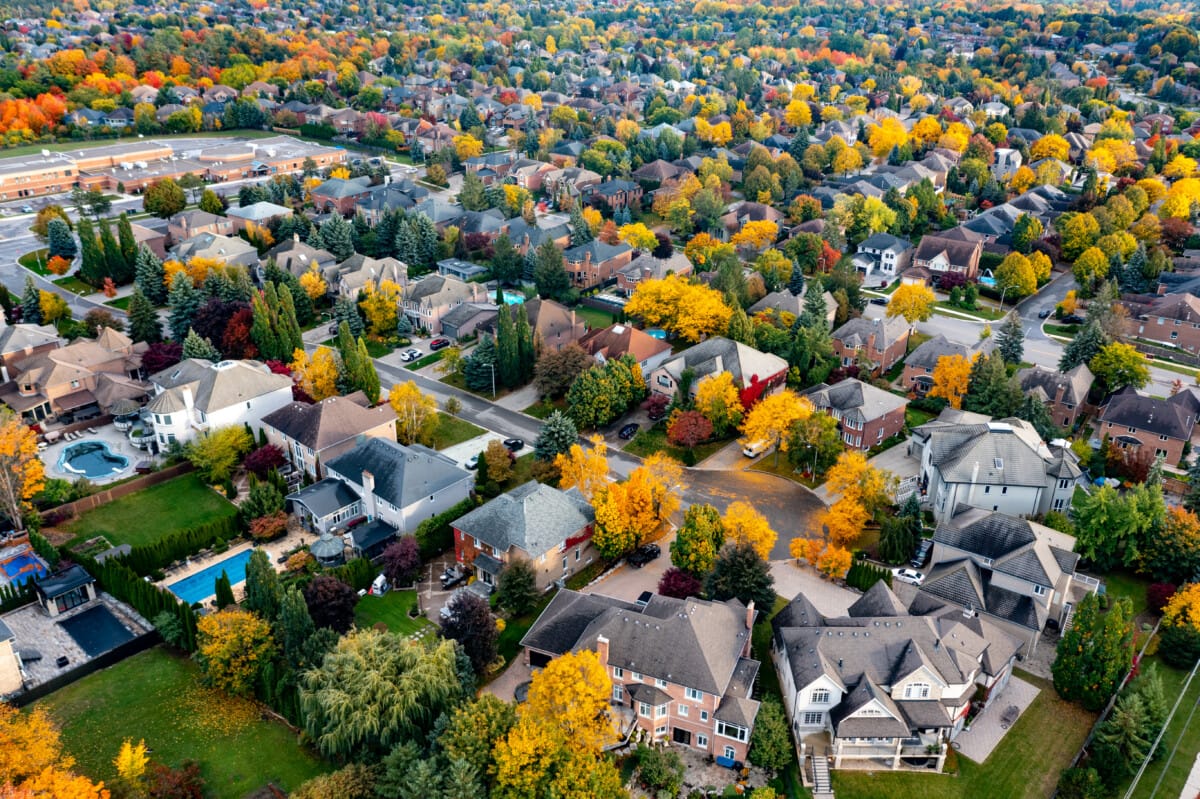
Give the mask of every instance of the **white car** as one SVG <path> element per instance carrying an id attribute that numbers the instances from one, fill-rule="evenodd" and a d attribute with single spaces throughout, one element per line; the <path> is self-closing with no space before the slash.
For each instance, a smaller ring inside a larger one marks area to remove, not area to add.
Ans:
<path id="1" fill-rule="evenodd" d="M 898 568 L 893 570 L 893 579 L 902 582 L 914 585 L 921 585 L 925 577 L 922 572 L 906 568 Z"/>
<path id="2" fill-rule="evenodd" d="M 411 348 L 400 354 L 400 360 L 407 362 L 411 362 L 420 358 L 422 354 L 419 349 Z"/>

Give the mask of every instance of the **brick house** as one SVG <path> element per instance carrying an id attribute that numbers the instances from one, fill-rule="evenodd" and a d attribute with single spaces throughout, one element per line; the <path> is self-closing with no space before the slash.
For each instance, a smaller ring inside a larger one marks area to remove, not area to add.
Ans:
<path id="1" fill-rule="evenodd" d="M 615 324 L 605 328 L 591 330 L 577 343 L 600 363 L 627 355 L 632 356 L 640 365 L 643 375 L 649 374 L 663 364 L 671 355 L 671 345 L 664 340 L 655 338 L 644 332 L 627 324 Z"/>
<path id="2" fill-rule="evenodd" d="M 264 416 L 260 422 L 269 442 L 279 447 L 298 470 L 314 479 L 322 478 L 322 464 L 350 451 L 365 439 L 378 437 L 396 441 L 395 414 L 386 403 L 371 409 L 361 391 L 348 396 L 334 396 L 313 404 L 293 402 Z"/>
<path id="3" fill-rule="evenodd" d="M 530 481 L 490 501 L 460 518 L 452 524 L 456 559 L 459 564 L 473 570 L 477 580 L 494 587 L 505 565 L 517 559 L 528 561 L 534 570 L 539 591 L 548 590 L 556 580 L 568 578 L 593 562 L 597 554 L 591 542 L 595 519 L 594 510 L 577 489 L 563 491 L 535 481 Z"/>
<path id="4" fill-rule="evenodd" d="M 564 253 L 564 267 L 570 277 L 573 286 L 580 289 L 594 288 L 614 279 L 617 271 L 631 262 L 634 251 L 628 244 L 621 242 L 616 245 L 607 244 L 595 238 L 588 243 L 567 249 Z"/>
<path id="5" fill-rule="evenodd" d="M 640 204 L 643 194 L 643 188 L 637 183 L 622 179 L 611 179 L 603 182 L 585 187 L 583 191 L 585 198 L 592 204 L 602 203 L 611 210 L 636 207 Z"/>
<path id="6" fill-rule="evenodd" d="M 926 269 L 935 274 L 947 272 L 955 272 L 963 274 L 969 279 L 974 279 L 977 275 L 984 244 L 982 236 L 960 228 L 940 234 L 924 236 L 912 256 L 912 266 Z"/>
<path id="7" fill-rule="evenodd" d="M 848 321 L 832 333 L 833 352 L 842 366 L 854 365 L 860 349 L 871 365 L 871 374 L 885 373 L 904 357 L 910 333 L 909 324 L 901 317 L 870 319 L 859 317 Z"/>
<path id="8" fill-rule="evenodd" d="M 1038 365 L 1017 371 L 1015 376 L 1023 392 L 1041 399 L 1047 405 L 1053 423 L 1069 430 L 1074 427 L 1095 377 L 1086 364 L 1081 363 L 1066 373 Z"/>
<path id="9" fill-rule="evenodd" d="M 1177 347 L 1191 353 L 1200 352 L 1200 299 L 1191 293 L 1181 294 L 1170 294 L 1155 298 L 1147 305 L 1124 303 L 1131 313 L 1125 323 L 1126 335 L 1159 343 L 1169 347 Z"/>
<path id="10" fill-rule="evenodd" d="M 310 193 L 314 207 L 320 212 L 335 211 L 343 216 L 349 216 L 353 214 L 358 201 L 367 197 L 373 192 L 368 178 L 347 179 L 332 178 L 313 188 Z"/>
<path id="11" fill-rule="evenodd" d="M 62 347 L 64 343 L 53 324 L 42 326 L 25 323 L 18 323 L 0 327 L 0 383 L 11 380 L 15 372 L 13 366 L 18 362 Z"/>
<path id="12" fill-rule="evenodd" d="M 171 242 L 176 243 L 189 239 L 200 234 L 207 233 L 223 236 L 232 235 L 236 232 L 233 219 L 198 210 L 189 210 L 177 213 L 168 220 L 168 235 Z"/>
<path id="13" fill-rule="evenodd" d="M 1200 407 L 1200 399 L 1192 390 L 1184 390 L 1167 399 L 1160 399 L 1139 394 L 1130 386 L 1110 396 L 1099 417 L 1097 431 L 1100 436 L 1108 436 L 1113 445 L 1122 450 L 1148 448 L 1157 456 L 1163 456 L 1168 464 L 1177 464 L 1182 458 L 1184 444 L 1191 440 Z"/>
<path id="14" fill-rule="evenodd" d="M 416 328 L 429 330 L 432 335 L 440 335 L 442 331 L 442 318 L 463 303 L 487 303 L 490 299 L 486 287 L 478 283 L 467 283 L 447 275 L 429 274 L 411 284 L 403 297 L 403 310 Z"/>
<path id="15" fill-rule="evenodd" d="M 617 272 L 617 290 L 626 296 L 631 296 L 639 283 L 644 280 L 661 279 L 671 274 L 687 277 L 693 273 L 693 265 L 682 251 L 676 251 L 666 258 L 659 258 L 647 253 L 641 253 L 628 264 Z"/>
<path id="16" fill-rule="evenodd" d="M 723 337 L 712 337 L 689 348 L 663 363 L 649 374 L 647 380 L 652 392 L 674 399 L 685 370 L 691 370 L 693 378 L 689 392 L 694 399 L 701 381 L 728 371 L 732 375 L 734 384 L 738 386 L 740 399 L 744 408 L 750 408 L 763 396 L 783 385 L 788 371 L 787 361 L 773 354 L 761 352 L 751 347 Z"/>
<path id="17" fill-rule="evenodd" d="M 750 697 L 760 663 L 750 657 L 754 605 L 745 606 L 735 598 L 721 603 L 693 598 L 683 600 L 652 594 L 644 606 L 600 595 L 560 589 L 522 640 L 527 664 L 538 667 L 567 652 L 585 649 L 595 652 L 613 683 L 611 704 L 622 725 L 636 726 L 656 741 L 669 742 L 723 759 L 723 764 L 745 761 L 759 703 Z"/>
<path id="18" fill-rule="evenodd" d="M 803 392 L 817 410 L 824 411 L 839 422 L 839 433 L 846 446 L 865 451 L 902 432 L 905 422 L 906 399 L 853 378 L 848 378 L 831 386 L 821 383 Z"/>

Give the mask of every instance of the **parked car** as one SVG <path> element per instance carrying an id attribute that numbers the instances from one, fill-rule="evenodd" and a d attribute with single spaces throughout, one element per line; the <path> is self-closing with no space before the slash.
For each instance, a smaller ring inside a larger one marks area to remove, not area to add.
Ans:
<path id="1" fill-rule="evenodd" d="M 469 470 L 474 470 L 478 468 L 479 458 L 480 460 L 480 454 L 476 454 L 466 461 L 464 465 Z"/>
<path id="2" fill-rule="evenodd" d="M 766 451 L 769 446 L 769 442 L 764 440 L 759 440 L 751 443 L 743 449 L 743 454 L 745 457 L 754 458 Z"/>
<path id="3" fill-rule="evenodd" d="M 1061 321 L 1064 324 L 1083 324 L 1086 320 L 1082 317 L 1076 314 L 1070 314 L 1062 317 Z"/>
<path id="4" fill-rule="evenodd" d="M 648 416 L 651 422 L 655 422 L 659 421 L 667 417 L 668 413 L 667 407 L 660 408 L 655 408 L 649 411 Z"/>
<path id="5" fill-rule="evenodd" d="M 661 555 L 661 548 L 656 544 L 646 544 L 639 548 L 625 558 L 629 564 L 635 568 L 640 568 Z"/>
<path id="6" fill-rule="evenodd" d="M 912 568 L 917 569 L 924 567 L 926 564 L 932 551 L 933 545 L 932 539 L 921 539 L 917 544 L 909 564 Z"/>
<path id="7" fill-rule="evenodd" d="M 429 345 L 431 351 L 436 351 L 449 346 L 451 342 L 446 338 L 436 338 L 431 341 Z"/>
<path id="8" fill-rule="evenodd" d="M 888 305 L 889 299 L 882 297 L 874 297 L 869 300 L 869 304 L 884 306 Z"/>
<path id="9" fill-rule="evenodd" d="M 1037 314 L 1039 319 L 1047 319 L 1051 315 L 1052 311 L 1051 309 L 1044 309 Z"/>
<path id="10" fill-rule="evenodd" d="M 327 331 L 330 335 L 338 335 L 339 324 L 338 322 L 334 322 L 328 326 Z"/>
<path id="11" fill-rule="evenodd" d="M 520 450 L 525 446 L 525 442 L 519 438 L 508 438 L 503 441 L 504 446 L 511 452 L 515 452 Z"/>
<path id="12" fill-rule="evenodd" d="M 457 566 L 450 566 L 445 569 L 439 577 L 443 590 L 451 588 L 465 580 L 467 576 L 464 570 Z"/>
<path id="13" fill-rule="evenodd" d="M 893 569 L 893 579 L 897 581 L 919 586 L 923 581 L 925 577 L 923 573 L 912 569 L 903 568 Z"/>
<path id="14" fill-rule="evenodd" d="M 629 423 L 622 427 L 619 432 L 619 438 L 623 440 L 628 440 L 633 438 L 639 429 L 640 425 L 636 423 Z"/>
<path id="15" fill-rule="evenodd" d="M 420 358 L 422 354 L 417 348 L 411 348 L 401 353 L 399 357 L 403 362 L 411 362 Z"/>
<path id="16" fill-rule="evenodd" d="M 33 213 L 34 209 L 31 205 L 25 204 L 27 205 L 23 205 L 21 209 L 23 213 Z"/>

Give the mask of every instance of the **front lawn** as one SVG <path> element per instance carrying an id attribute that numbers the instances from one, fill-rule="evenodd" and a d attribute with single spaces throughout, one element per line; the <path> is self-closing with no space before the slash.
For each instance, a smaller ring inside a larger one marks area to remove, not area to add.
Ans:
<path id="1" fill-rule="evenodd" d="M 549 401 L 543 399 L 525 408 L 522 412 L 535 418 L 545 420 L 556 410 L 566 412 L 566 400 L 561 398 L 557 400 Z"/>
<path id="2" fill-rule="evenodd" d="M 426 355 L 415 361 L 406 364 L 404 368 L 414 371 L 430 365 L 441 360 L 445 350 L 439 350 L 439 351 Z"/>
<path id="3" fill-rule="evenodd" d="M 237 514 L 237 508 L 220 494 L 210 488 L 194 473 L 189 473 L 98 507 L 63 525 L 64 529 L 74 534 L 73 543 L 102 535 L 114 546 L 125 543 L 135 546 L 150 544 L 172 533 Z"/>
<path id="4" fill-rule="evenodd" d="M 443 412 L 438 411 L 439 426 L 432 443 L 432 449 L 442 450 L 484 434 L 485 430 L 467 421 Z"/>
<path id="5" fill-rule="evenodd" d="M 702 461 L 727 445 L 733 439 L 719 439 L 701 444 L 690 450 L 672 445 L 667 438 L 665 422 L 660 422 L 647 429 L 639 430 L 632 440 L 624 447 L 624 451 L 643 457 L 647 457 L 657 452 L 662 452 L 687 465 L 693 465 Z"/>
<path id="6" fill-rule="evenodd" d="M 126 311 L 128 310 L 129 303 L 132 297 L 130 296 L 121 297 L 111 300 L 106 301 L 104 304 L 111 307 Z"/>
<path id="7" fill-rule="evenodd" d="M 391 633 L 405 636 L 433 627 L 432 623 L 422 615 L 415 617 L 409 615 L 410 608 L 415 608 L 417 601 L 416 591 L 410 590 L 393 590 L 382 596 L 367 595 L 361 598 L 355 608 L 355 625 L 361 629 L 368 629 L 379 623 L 383 623 Z"/>
<path id="8" fill-rule="evenodd" d="M 938 301 L 934 303 L 936 311 L 941 311 L 949 316 L 961 318 L 974 318 L 989 321 L 998 321 L 1003 319 L 1006 314 L 1002 313 L 998 310 L 984 305 L 978 305 L 973 309 L 968 310 L 954 305 L 947 301 Z"/>
<path id="9" fill-rule="evenodd" d="M 202 686 L 198 666 L 159 647 L 128 659 L 59 690 L 40 702 L 60 727 L 65 749 L 78 760 L 77 768 L 89 777 L 111 781 L 116 775 L 112 761 L 124 739 L 145 740 L 154 760 L 175 767 L 189 759 L 198 761 L 207 784 L 206 795 L 215 799 L 240 799 L 270 783 L 291 792 L 307 780 L 333 768 L 298 742 L 298 736 L 282 724 L 264 719 L 256 703 L 231 698 Z"/>
<path id="10" fill-rule="evenodd" d="M 454 387 L 485 399 L 494 400 L 508 395 L 512 390 L 497 382 L 495 386 L 495 394 L 490 387 L 479 390 L 468 387 L 462 374 L 456 372 L 442 376 L 438 379 L 447 385 Z M 410 364 L 408 368 L 414 368 L 414 364 Z"/>
<path id="11" fill-rule="evenodd" d="M 504 658 L 506 666 L 521 653 L 520 641 L 549 603 L 555 592 L 551 591 L 543 596 L 534 610 L 526 615 L 505 620 L 505 628 L 499 633 L 497 645 L 499 654 Z M 490 675 L 493 678 L 503 673 L 504 669 L 498 669 Z"/>
<path id="12" fill-rule="evenodd" d="M 371 358 L 381 358 L 391 353 L 395 349 L 386 342 L 373 337 L 367 337 L 365 342 L 368 353 Z"/>
<path id="13" fill-rule="evenodd" d="M 1073 337 L 1080 329 L 1080 325 L 1068 324 L 1056 324 L 1047 322 L 1043 326 L 1044 332 L 1050 335 L 1058 335 L 1068 337 Z"/>
<path id="14" fill-rule="evenodd" d="M 911 430 L 935 418 L 935 414 L 915 408 L 910 405 L 905 408 L 906 427 Z"/>
<path id="15" fill-rule="evenodd" d="M 18 263 L 23 267 L 43 276 L 50 276 L 50 273 L 44 265 L 48 259 L 48 248 L 42 248 L 24 254 L 18 257 Z"/>
<path id="16" fill-rule="evenodd" d="M 815 489 L 824 482 L 821 476 L 813 477 L 805 477 L 790 461 L 785 453 L 780 453 L 777 459 L 776 452 L 770 452 L 752 465 L 749 469 L 777 475 L 801 484 L 811 489 Z"/>
<path id="17" fill-rule="evenodd" d="M 1041 688 L 1041 692 L 983 764 L 976 764 L 964 757 L 957 757 L 959 773 L 957 778 L 927 774 L 883 771 L 869 772 L 839 770 L 833 772 L 833 786 L 839 799 L 909 799 L 917 795 L 923 799 L 1044 799 L 1052 794 L 1062 769 L 1066 768 L 1082 743 L 1096 717 L 1079 706 L 1059 699 L 1050 682 L 1017 670 L 1016 676 Z"/>
<path id="18" fill-rule="evenodd" d="M 92 286 L 73 276 L 64 276 L 53 280 L 54 284 L 68 291 L 81 296 L 87 296 L 96 293 L 97 290 Z"/>

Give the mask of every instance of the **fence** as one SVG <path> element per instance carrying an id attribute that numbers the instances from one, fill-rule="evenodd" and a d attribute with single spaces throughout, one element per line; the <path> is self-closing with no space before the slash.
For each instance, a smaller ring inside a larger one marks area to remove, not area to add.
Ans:
<path id="1" fill-rule="evenodd" d="M 1139 339 L 1133 339 L 1131 343 L 1139 351 L 1152 357 L 1175 362 L 1188 366 L 1200 367 L 1200 357 L 1177 348 L 1158 346 Z M 1184 380 L 1185 376 L 1181 375 L 1179 379 Z"/>
<path id="2" fill-rule="evenodd" d="M 11 697 L 7 701 L 19 708 L 24 707 L 46 696 L 91 674 L 111 666 L 125 659 L 160 644 L 162 640 L 161 636 L 155 629 L 129 641 L 57 677 Z"/>
<path id="3" fill-rule="evenodd" d="M 194 467 L 189 463 L 182 463 L 154 473 L 142 476 L 69 503 L 44 511 L 40 514 L 44 523 L 51 518 L 73 518 L 85 512 L 146 488 L 163 483 L 178 476 L 193 471 Z"/>

